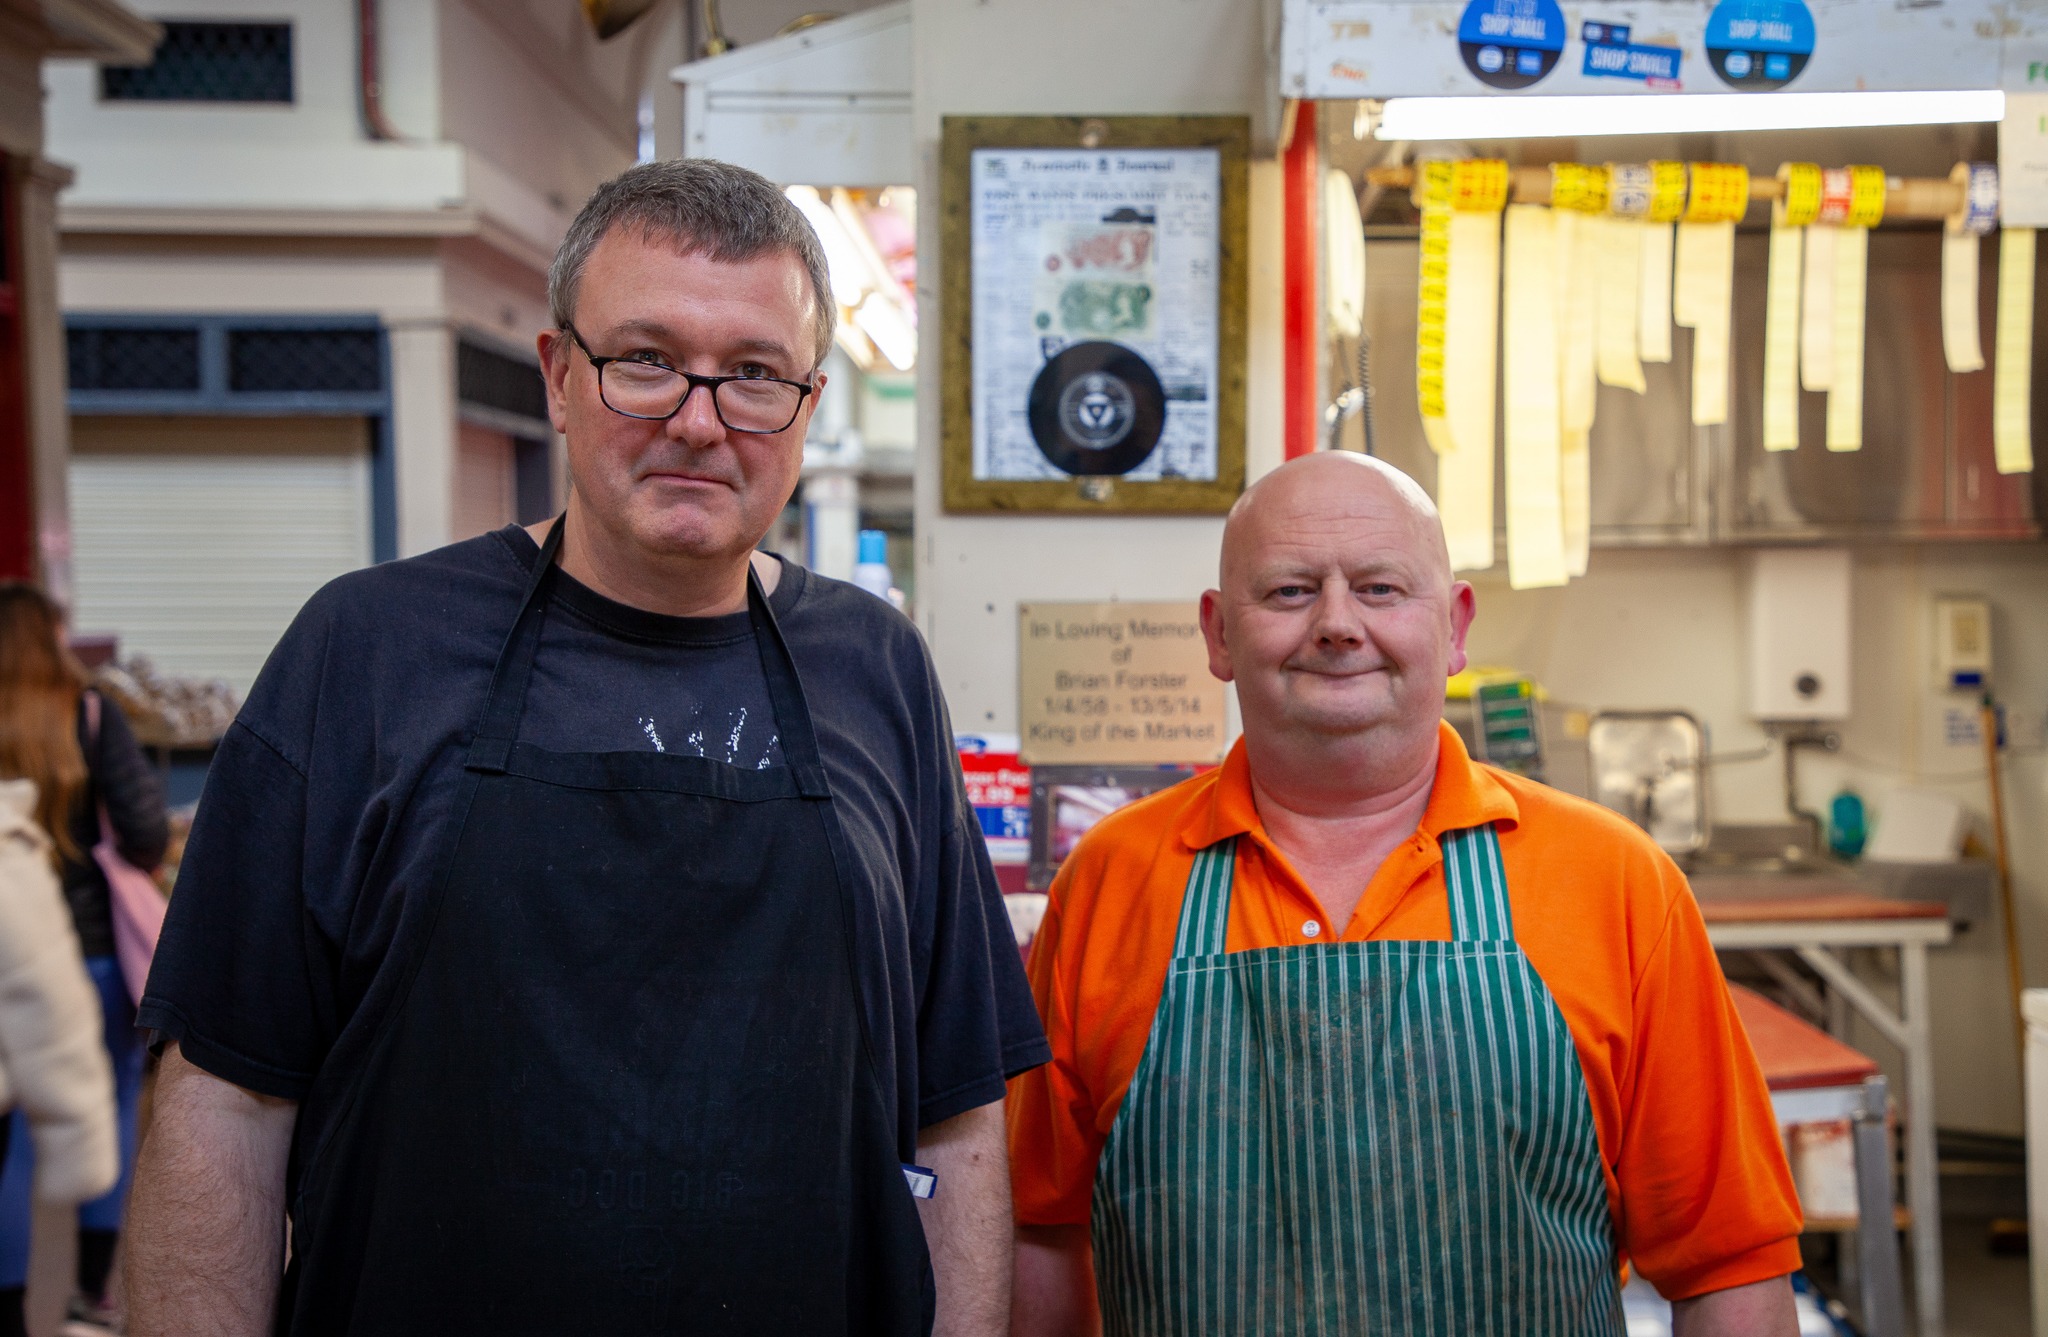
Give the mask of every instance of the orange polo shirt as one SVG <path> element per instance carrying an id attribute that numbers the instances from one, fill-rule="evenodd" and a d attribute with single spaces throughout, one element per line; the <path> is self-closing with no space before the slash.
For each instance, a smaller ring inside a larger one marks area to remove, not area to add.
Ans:
<path id="1" fill-rule="evenodd" d="M 1255 806 L 1242 741 L 1219 768 L 1121 809 L 1089 832 L 1061 869 L 1031 954 L 1030 977 L 1053 1059 L 1010 1082 L 1008 1114 L 1017 1219 L 1028 1224 L 1086 1223 L 1099 1156 L 1143 1050 L 1159 1003 L 1194 851 L 1237 835 L 1227 950 L 1397 939 L 1449 940 L 1450 926 L 1439 834 L 1496 822 L 1517 940 L 1559 1004 L 1586 1078 L 1618 1243 L 1625 1257 L 1668 1298 L 1680 1299 L 1796 1271 L 1800 1215 L 1768 1093 L 1683 873 L 1641 831 L 1607 810 L 1470 759 L 1457 734 L 1444 725 L 1436 779 L 1418 832 L 1384 860 L 1344 930 L 1334 935 L 1312 893 L 1266 834 Z"/>

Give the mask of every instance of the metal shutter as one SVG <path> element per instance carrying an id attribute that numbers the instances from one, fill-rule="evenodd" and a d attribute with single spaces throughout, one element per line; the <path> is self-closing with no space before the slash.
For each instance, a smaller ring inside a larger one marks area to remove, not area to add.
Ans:
<path id="1" fill-rule="evenodd" d="M 165 674 L 224 679 L 245 694 L 273 646 L 308 597 L 332 577 L 370 563 L 370 433 L 366 420 L 341 418 L 78 418 L 73 419 L 73 452 L 70 470 L 78 631 L 119 634 L 123 653 L 147 655 Z"/>
<path id="2" fill-rule="evenodd" d="M 459 540 L 495 530 L 513 521 L 515 509 L 515 485 L 514 440 L 507 434 L 464 421 L 459 426 L 455 464 L 452 517 L 452 537 Z"/>

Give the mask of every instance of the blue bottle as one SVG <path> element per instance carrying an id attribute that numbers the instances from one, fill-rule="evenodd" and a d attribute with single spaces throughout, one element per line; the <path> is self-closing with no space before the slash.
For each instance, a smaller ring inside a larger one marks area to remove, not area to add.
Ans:
<path id="1" fill-rule="evenodd" d="M 852 575 L 852 583 L 879 597 L 887 599 L 894 582 L 892 573 L 887 563 L 887 535 L 885 531 L 864 528 L 858 534 L 858 561 Z"/>

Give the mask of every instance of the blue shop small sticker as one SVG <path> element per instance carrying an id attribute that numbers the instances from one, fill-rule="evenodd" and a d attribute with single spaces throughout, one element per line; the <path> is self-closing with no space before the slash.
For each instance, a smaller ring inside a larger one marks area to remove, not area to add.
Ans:
<path id="1" fill-rule="evenodd" d="M 1470 73 L 1490 87 L 1505 90 L 1525 89 L 1550 74 L 1560 61 L 1566 38 L 1565 19 L 1556 0 L 1469 0 L 1457 31 L 1461 56 Z"/>
<path id="2" fill-rule="evenodd" d="M 1589 78 L 1617 78 L 1642 82 L 1650 87 L 1675 89 L 1681 86 L 1679 76 L 1682 51 L 1675 47 L 1632 44 L 1630 25 L 1589 21 L 1581 25 L 1581 36 L 1586 50 L 1581 74 Z"/>
<path id="3" fill-rule="evenodd" d="M 1703 39 L 1709 63 L 1726 84 L 1741 91 L 1768 91 L 1789 85 L 1803 72 L 1816 46 L 1816 26 L 1811 10 L 1803 0 L 1721 0 L 1710 14 Z"/>

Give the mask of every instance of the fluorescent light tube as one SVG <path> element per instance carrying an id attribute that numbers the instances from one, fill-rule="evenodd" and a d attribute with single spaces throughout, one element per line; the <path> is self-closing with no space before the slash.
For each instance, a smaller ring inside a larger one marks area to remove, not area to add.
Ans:
<path id="1" fill-rule="evenodd" d="M 1469 140 L 1833 128 L 2000 121 L 2004 114 L 2004 93 L 1995 89 L 1933 91 L 1739 94 L 1649 94 L 1593 96 L 1396 97 L 1385 102 L 1376 135 L 1381 140 Z"/>
<path id="2" fill-rule="evenodd" d="M 852 320 L 897 371 L 908 371 L 914 366 L 917 348 L 917 333 L 901 307 L 880 291 L 868 295 L 853 312 Z"/>
<path id="3" fill-rule="evenodd" d="M 846 308 L 858 307 L 865 293 L 881 286 L 867 261 L 834 212 L 816 190 L 808 186 L 789 186 L 784 192 L 811 224 L 825 254 L 836 304 Z"/>

